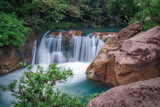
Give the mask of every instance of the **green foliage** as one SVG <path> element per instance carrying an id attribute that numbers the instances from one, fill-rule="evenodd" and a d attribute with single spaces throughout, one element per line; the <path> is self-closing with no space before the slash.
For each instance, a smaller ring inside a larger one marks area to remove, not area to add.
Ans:
<path id="1" fill-rule="evenodd" d="M 4 86 L 2 87 L 4 91 L 9 90 L 14 93 L 12 94 L 16 99 L 16 101 L 12 101 L 12 104 L 16 107 L 85 107 L 89 100 L 98 95 L 96 93 L 88 98 L 86 96 L 86 102 L 84 103 L 80 102 L 82 101 L 81 98 L 74 96 L 68 96 L 67 94 L 63 93 L 58 89 L 55 88 L 55 86 L 57 82 L 61 83 L 66 81 L 68 77 L 73 75 L 72 70 L 68 69 L 67 71 L 66 69 L 62 70 L 62 69 L 57 67 L 57 64 L 53 63 L 55 64 L 50 64 L 47 70 L 45 70 L 40 66 L 38 64 L 36 72 L 33 72 L 32 69 L 33 65 L 27 66 L 27 71 L 25 71 L 23 75 L 20 79 L 17 86 L 17 82 L 16 80 L 11 83 L 7 86 Z M 21 65 L 25 65 L 27 64 L 21 63 Z"/>
<path id="2" fill-rule="evenodd" d="M 78 23 L 84 23 L 88 25 L 88 26 L 99 27 L 106 24 L 119 25 L 120 21 L 126 20 L 128 21 L 137 11 L 136 6 L 133 1 L 127 0 L 75 0 L 13 0 L 11 1 L 1 0 L 0 8 L 3 12 L 7 13 L 14 12 L 19 17 L 24 19 L 26 25 L 30 27 L 35 30 L 39 31 L 39 32 L 50 29 L 53 29 L 58 26 L 58 28 L 65 28 L 69 25 L 68 24 L 67 22 Z M 68 25 L 60 25 L 64 22 Z M 77 27 L 81 27 L 81 24 L 75 24 L 80 26 Z M 125 16 L 129 17 L 127 19 L 123 16 Z M 71 25 L 74 27 L 76 25 Z"/>
<path id="3" fill-rule="evenodd" d="M 9 45 L 16 46 L 16 47 L 24 43 L 24 42 L 28 37 L 29 29 L 28 27 L 24 27 L 23 24 L 24 23 L 23 20 L 19 20 L 14 14 L 10 14 L 2 13 L 0 15 L 0 21 L 1 19 L 0 24 L 0 47 L 8 46 Z"/>
<path id="4" fill-rule="evenodd" d="M 3 12 L 9 13 L 13 11 L 14 8 L 13 7 L 8 1 L 4 0 L 0 0 L 0 10 Z"/>
<path id="5" fill-rule="evenodd" d="M 64 8 L 67 6 L 60 1 L 58 0 L 40 0 L 42 1 L 36 0 L 32 0 L 32 2 L 28 2 L 24 7 L 20 7 L 25 9 L 22 9 L 21 14 L 22 12 L 22 17 L 23 17 L 26 23 L 27 24 L 29 25 L 34 29 L 40 32 L 46 30 L 50 29 L 54 29 L 56 24 L 58 23 L 65 17 L 63 13 L 64 13 Z"/>
<path id="6" fill-rule="evenodd" d="M 18 20 L 23 18 L 24 22 L 20 24 L 22 24 L 29 27 L 34 30 L 41 32 L 46 30 L 58 28 L 79 27 L 89 26 L 90 27 L 99 27 L 103 26 L 108 25 L 112 27 L 117 26 L 119 26 L 121 22 L 126 22 L 133 23 L 137 21 L 142 21 L 144 25 L 143 27 L 144 29 L 145 30 L 159 24 L 160 22 L 160 0 L 9 0 L 0 0 L 0 9 L 2 13 L 0 16 L 10 17 L 11 18 L 6 20 L 12 20 L 12 16 L 13 17 L 15 17 L 13 19 L 17 19 L 19 24 L 22 21 Z M 12 32 L 12 34 L 18 31 L 21 32 L 27 32 L 27 30 L 24 31 L 24 30 L 23 26 L 22 29 L 18 29 L 20 27 L 16 27 L 18 30 Z M 18 43 L 13 43 L 15 47 L 16 45 L 22 43 L 18 42 L 21 40 L 13 40 Z M 8 40 L 6 43 L 3 43 L 3 46 L 9 44 Z M 13 27 L 11 26 L 7 26 L 12 29 Z M 13 36 L 13 38 L 17 38 L 17 36 Z M 19 26 L 20 25 L 14 24 L 15 26 Z M 5 23 L 0 23 L 3 28 L 2 24 L 4 24 Z M 26 39 L 22 39 L 21 41 L 25 40 Z M 2 22 L 5 19 L 3 18 Z M 14 15 L 10 14 L 14 13 Z M 11 22 L 15 22 L 17 21 L 13 21 Z M 8 31 L 7 29 L 6 32 Z"/>
<path id="7" fill-rule="evenodd" d="M 159 25 L 157 23 L 149 21 L 145 21 L 142 27 L 143 31 L 145 31 L 153 27 Z"/>
<path id="8" fill-rule="evenodd" d="M 131 18 L 133 19 L 129 22 L 131 23 L 135 21 L 141 21 L 143 23 L 142 30 L 146 31 L 147 30 L 155 26 L 160 24 L 160 7 L 159 3 L 160 5 L 160 0 L 134 0 L 135 5 L 137 5 L 137 7 L 138 7 L 140 11 L 135 14 L 134 18 Z"/>

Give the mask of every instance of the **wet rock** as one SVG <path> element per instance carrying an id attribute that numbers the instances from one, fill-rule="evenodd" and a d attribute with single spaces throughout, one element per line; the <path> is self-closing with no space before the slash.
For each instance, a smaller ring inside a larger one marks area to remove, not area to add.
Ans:
<path id="1" fill-rule="evenodd" d="M 55 31 L 57 32 L 51 32 L 50 35 L 53 36 L 59 36 L 61 32 L 63 36 L 64 34 L 65 36 L 66 32 Z"/>
<path id="2" fill-rule="evenodd" d="M 62 36 L 73 38 L 71 37 L 76 36 L 81 36 L 83 32 L 79 30 L 69 30 L 71 31 L 63 32 L 65 31 L 59 32 L 61 31 L 51 32 L 50 35 L 53 36 L 59 36 L 61 32 Z"/>
<path id="3" fill-rule="evenodd" d="M 118 36 L 118 33 L 116 32 L 111 32 L 107 33 L 103 32 L 93 32 L 94 37 L 95 36 L 98 35 L 100 38 L 101 39 L 105 42 L 110 38 L 115 37 L 113 36 Z"/>
<path id="4" fill-rule="evenodd" d="M 68 31 L 66 36 L 71 36 L 75 35 L 76 36 L 81 36 L 83 32 L 79 30 L 71 30 L 69 31 Z"/>
<path id="5" fill-rule="evenodd" d="M 65 40 L 65 44 L 68 44 L 70 39 L 74 37 L 72 36 L 82 36 L 82 34 L 83 32 L 79 30 L 72 30 L 65 32 L 61 31 L 63 32 L 56 31 L 58 32 L 51 32 L 50 35 L 53 36 L 59 36 L 61 32 L 63 40 Z"/>
<path id="6" fill-rule="evenodd" d="M 93 35 L 97 36 L 95 35 L 97 35 L 101 38 L 104 36 L 110 35 L 108 34 L 110 33 L 100 32 L 93 32 Z"/>

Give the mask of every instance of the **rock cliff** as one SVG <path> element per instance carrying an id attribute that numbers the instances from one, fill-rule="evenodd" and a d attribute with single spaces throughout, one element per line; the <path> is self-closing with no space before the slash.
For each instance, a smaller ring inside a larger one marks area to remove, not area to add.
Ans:
<path id="1" fill-rule="evenodd" d="M 132 25 L 131 25 L 126 28 L 122 29 L 119 33 L 119 41 L 115 38 L 109 39 L 106 41 L 106 43 L 102 49 L 94 60 L 88 68 L 86 72 L 88 78 L 91 79 L 99 80 L 114 85 L 114 86 L 127 84 L 138 81 L 153 78 L 160 76 L 160 27 L 158 26 L 151 29 L 145 32 L 140 32 L 141 25 L 140 23 L 136 23 Z M 128 29 L 128 33 L 127 35 L 127 31 Z"/>
<path id="2" fill-rule="evenodd" d="M 34 42 L 36 39 L 36 37 L 38 34 L 32 31 L 30 34 L 30 39 L 25 42 L 24 46 L 20 46 L 19 48 L 10 47 L 12 46 L 5 48 L 1 48 L 2 52 L 2 54 L 0 54 L 1 61 L 0 62 L 0 75 L 8 73 L 17 69 L 20 67 L 19 64 L 19 62 L 23 61 L 22 62 L 30 63 L 32 58 L 32 50 Z"/>
<path id="3" fill-rule="evenodd" d="M 94 60 L 89 66 L 87 69 L 86 73 L 88 78 L 90 79 L 94 79 L 97 80 L 102 81 L 111 85 L 118 86 L 116 85 L 120 85 L 119 84 L 116 78 L 116 74 L 114 69 L 115 63 L 115 58 L 112 52 L 111 54 L 110 52 L 115 51 L 117 50 L 117 46 L 115 45 L 118 40 L 117 36 L 115 36 L 113 37 L 108 39 L 106 44 L 103 47 Z"/>
<path id="4" fill-rule="evenodd" d="M 130 83 L 142 80 L 144 80 L 157 77 L 160 76 L 160 27 L 158 26 L 157 26 L 145 32 L 140 33 L 129 39 L 121 41 L 119 41 L 118 46 L 119 47 L 117 51 L 115 53 L 115 67 L 116 77 L 118 81 L 121 85 Z"/>

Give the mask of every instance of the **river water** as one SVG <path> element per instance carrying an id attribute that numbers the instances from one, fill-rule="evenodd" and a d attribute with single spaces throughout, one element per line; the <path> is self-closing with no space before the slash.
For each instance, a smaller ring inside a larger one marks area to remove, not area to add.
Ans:
<path id="1" fill-rule="evenodd" d="M 76 30 L 81 30 L 84 32 L 85 36 L 80 37 L 82 36 L 75 35 L 69 42 L 69 48 L 65 49 L 66 45 L 63 43 L 63 39 L 61 34 L 58 36 L 52 36 L 50 35 L 50 31 L 45 32 L 39 39 L 35 41 L 35 45 L 33 49 L 33 56 L 32 63 L 35 67 L 33 68 L 36 68 L 37 63 L 45 68 L 49 65 L 49 64 L 54 62 L 58 63 L 58 66 L 64 68 L 71 68 L 73 71 L 74 76 L 73 77 L 69 77 L 66 83 L 58 83 L 56 84 L 56 88 L 61 89 L 62 93 L 67 93 L 68 95 L 72 95 L 76 94 L 78 96 L 89 96 L 89 95 L 94 93 L 108 90 L 110 87 L 103 83 L 91 80 L 87 80 L 86 78 L 86 74 L 85 73 L 87 68 L 96 56 L 102 47 L 103 47 L 104 43 L 102 40 L 100 40 L 98 36 L 94 36 L 89 33 L 94 32 L 117 32 L 122 28 L 113 28 L 95 29 L 91 28 L 89 29 L 78 29 Z M 2 76 L 0 76 L 0 86 L 3 85 L 7 85 L 12 81 L 16 79 L 18 80 L 26 69 L 24 68 Z M 12 106 L 11 101 L 15 99 L 12 97 L 10 92 L 3 92 L 1 88 L 0 91 L 0 107 L 10 107 Z"/>

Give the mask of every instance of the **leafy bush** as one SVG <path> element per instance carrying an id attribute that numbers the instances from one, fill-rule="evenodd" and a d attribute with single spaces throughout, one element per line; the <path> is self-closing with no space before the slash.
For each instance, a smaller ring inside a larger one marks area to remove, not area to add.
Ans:
<path id="1" fill-rule="evenodd" d="M 160 24 L 160 7 L 159 3 L 160 5 L 160 0 L 144 0 L 138 1 L 140 0 L 134 0 L 135 4 L 136 4 L 140 11 L 135 14 L 134 19 L 133 17 L 130 21 L 130 23 L 132 23 L 136 21 L 141 21 L 143 25 L 142 26 L 142 30 L 145 31 L 151 28 Z"/>
<path id="2" fill-rule="evenodd" d="M 16 99 L 16 101 L 13 101 L 12 104 L 17 107 L 85 107 L 89 100 L 94 97 L 98 95 L 97 94 L 93 95 L 86 99 L 86 103 L 82 103 L 81 100 L 82 102 L 81 98 L 74 96 L 68 96 L 67 94 L 61 93 L 61 91 L 57 89 L 55 89 L 55 86 L 57 82 L 61 83 L 66 81 L 68 77 L 73 75 L 72 70 L 68 69 L 67 71 L 66 69 L 62 70 L 56 66 L 58 65 L 54 63 L 55 64 L 50 64 L 47 70 L 45 70 L 40 66 L 38 64 L 36 72 L 32 72 L 32 66 L 27 66 L 28 70 L 24 72 L 23 76 L 20 78 L 18 86 L 16 80 L 7 86 L 3 86 L 3 89 L 4 91 L 9 90 L 14 93 L 12 94 Z M 18 88 L 18 90 L 15 89 Z"/>
<path id="3" fill-rule="evenodd" d="M 14 14 L 10 14 L 2 13 L 0 15 L 0 47 L 2 47 L 6 46 L 11 45 L 16 47 L 24 43 L 24 41 L 28 38 L 28 34 L 30 29 L 28 27 L 24 27 L 23 24 L 24 22 L 23 21 L 18 19 Z"/>
<path id="4" fill-rule="evenodd" d="M 153 27 L 159 25 L 156 23 L 151 21 L 147 21 L 143 23 L 142 30 L 145 31 Z"/>

